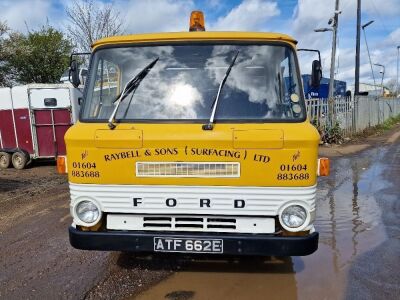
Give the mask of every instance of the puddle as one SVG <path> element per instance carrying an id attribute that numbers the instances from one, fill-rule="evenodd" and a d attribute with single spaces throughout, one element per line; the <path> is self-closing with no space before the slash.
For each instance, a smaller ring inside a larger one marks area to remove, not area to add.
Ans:
<path id="1" fill-rule="evenodd" d="M 387 238 L 381 219 L 381 211 L 375 199 L 375 195 L 391 184 L 383 179 L 385 169 L 390 167 L 384 162 L 388 149 L 381 148 L 369 150 L 351 157 L 336 158 L 333 162 L 333 169 L 330 177 L 320 179 L 317 200 L 317 217 L 315 225 L 320 234 L 319 248 L 316 253 L 305 257 L 296 257 L 280 259 L 272 258 L 261 260 L 254 258 L 241 258 L 237 261 L 191 262 L 185 265 L 182 269 L 166 280 L 140 295 L 135 299 L 326 299 L 342 299 L 345 293 L 347 271 L 357 256 L 381 244 Z"/>
<path id="2" fill-rule="evenodd" d="M 193 299 L 193 297 L 195 293 L 192 291 L 175 291 L 170 293 L 169 293 L 166 295 L 165 296 L 166 299 L 171 300 L 186 300 Z"/>
<path id="3" fill-rule="evenodd" d="M 15 180 L 3 178 L 0 178 L 0 193 L 8 192 L 11 191 L 18 190 L 19 188 L 24 186 L 25 182 L 20 180 Z"/>
<path id="4" fill-rule="evenodd" d="M 387 238 L 381 218 L 381 210 L 375 199 L 375 195 L 390 185 L 383 177 L 386 166 L 383 162 L 387 149 L 373 149 L 356 156 L 337 159 L 333 163 L 335 167 L 330 177 L 321 179 L 318 185 L 316 230 L 320 232 L 319 250 L 311 256 L 293 258 L 296 281 L 302 288 L 297 290 L 298 299 L 342 299 L 346 288 L 346 277 L 350 266 L 357 256 L 381 244 Z"/>

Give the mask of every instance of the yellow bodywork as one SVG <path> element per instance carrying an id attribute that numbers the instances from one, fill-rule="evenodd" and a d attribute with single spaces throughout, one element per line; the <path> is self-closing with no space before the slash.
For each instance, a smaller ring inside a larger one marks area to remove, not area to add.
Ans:
<path id="1" fill-rule="evenodd" d="M 187 42 L 206 41 L 246 41 L 251 42 L 264 41 L 280 41 L 296 46 L 294 45 L 298 42 L 290 36 L 278 33 L 247 32 L 203 32 L 186 32 L 164 33 L 140 34 L 109 37 L 96 41 L 92 46 L 93 50 L 101 46 L 111 46 L 124 44 L 159 43 L 167 43 L 187 41 Z"/>
<path id="2" fill-rule="evenodd" d="M 213 130 L 202 130 L 202 123 L 120 123 L 114 130 L 110 130 L 106 123 L 83 123 L 79 122 L 70 128 L 65 136 L 67 151 L 69 181 L 73 183 L 98 184 L 159 185 L 224 186 L 302 187 L 316 185 L 317 163 L 317 154 L 319 135 L 316 129 L 307 120 L 299 123 L 244 123 L 239 124 L 216 123 Z M 191 42 L 204 41 L 244 41 L 250 43 L 264 41 L 279 41 L 295 47 L 296 41 L 289 36 L 273 33 L 225 32 L 183 32 L 175 33 L 145 34 L 106 38 L 94 43 L 93 49 L 103 46 L 115 46 L 123 44 L 164 43 L 183 41 Z M 231 162 L 240 163 L 240 176 L 231 178 L 193 177 L 136 177 L 136 162 Z"/>

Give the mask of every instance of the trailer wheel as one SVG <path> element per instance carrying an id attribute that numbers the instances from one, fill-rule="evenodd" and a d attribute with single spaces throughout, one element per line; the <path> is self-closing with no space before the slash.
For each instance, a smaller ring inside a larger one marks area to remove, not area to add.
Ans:
<path id="1" fill-rule="evenodd" d="M 10 166 L 11 160 L 11 155 L 9 153 L 5 152 L 0 152 L 0 169 L 6 169 Z"/>
<path id="2" fill-rule="evenodd" d="M 24 169 L 27 163 L 28 159 L 27 155 L 24 153 L 20 151 L 16 151 L 12 156 L 12 163 L 15 169 L 20 169 L 18 170 Z"/>

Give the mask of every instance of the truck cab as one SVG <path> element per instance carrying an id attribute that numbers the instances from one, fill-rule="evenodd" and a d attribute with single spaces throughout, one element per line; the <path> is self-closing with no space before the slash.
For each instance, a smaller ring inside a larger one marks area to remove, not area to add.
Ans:
<path id="1" fill-rule="evenodd" d="M 70 207 L 73 222 L 69 230 L 71 245 L 78 249 L 147 252 L 178 252 L 247 255 L 309 255 L 318 248 L 318 235 L 313 225 L 316 209 L 317 176 L 322 164 L 318 159 L 319 134 L 307 119 L 304 97 L 296 51 L 296 41 L 288 35 L 275 33 L 194 31 L 190 32 L 126 35 L 102 39 L 94 44 L 79 121 L 69 129 L 65 137 L 67 152 L 66 167 L 68 174 L 71 198 Z"/>

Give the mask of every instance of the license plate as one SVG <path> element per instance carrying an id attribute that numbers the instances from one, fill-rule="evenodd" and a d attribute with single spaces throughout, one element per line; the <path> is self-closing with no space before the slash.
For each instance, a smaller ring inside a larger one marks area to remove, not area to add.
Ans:
<path id="1" fill-rule="evenodd" d="M 154 251 L 161 252 L 177 252 L 200 253 L 223 253 L 223 240 L 219 239 L 196 239 L 188 238 L 166 237 L 154 237 Z"/>

